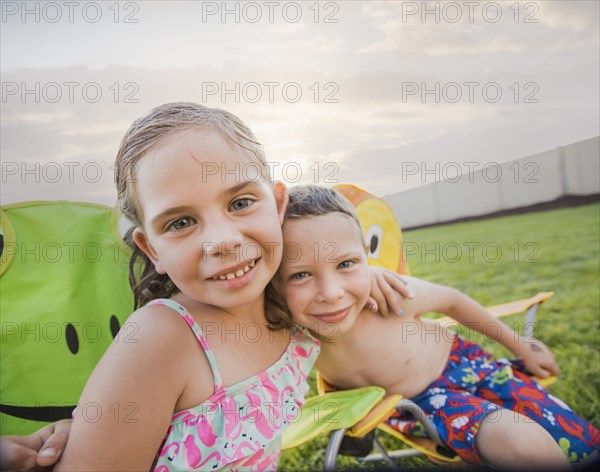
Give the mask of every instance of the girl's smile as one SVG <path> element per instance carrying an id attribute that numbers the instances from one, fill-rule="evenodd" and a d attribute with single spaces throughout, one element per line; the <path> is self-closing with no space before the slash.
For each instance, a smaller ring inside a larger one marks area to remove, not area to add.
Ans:
<path id="1" fill-rule="evenodd" d="M 214 130 L 192 129 L 172 135 L 146 154 L 138 163 L 135 188 L 142 212 L 144 231 L 137 229 L 133 236 L 138 244 L 151 259 L 158 273 L 166 273 L 182 293 L 204 304 L 231 309 L 247 306 L 254 313 L 261 312 L 257 304 L 262 304 L 264 299 L 262 292 L 278 268 L 282 254 L 281 224 L 287 196 L 285 187 L 279 186 L 274 190 L 270 183 L 255 179 L 247 180 L 244 172 L 236 172 L 254 161 L 254 156 L 242 148 L 228 143 Z M 215 167 L 229 170 L 222 173 L 208 172 Z"/>

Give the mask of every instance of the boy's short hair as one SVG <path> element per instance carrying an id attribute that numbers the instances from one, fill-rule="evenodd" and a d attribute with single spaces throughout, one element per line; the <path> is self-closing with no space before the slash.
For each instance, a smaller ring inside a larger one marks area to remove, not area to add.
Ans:
<path id="1" fill-rule="evenodd" d="M 334 213 L 341 213 L 350 217 L 356 224 L 358 229 L 362 231 L 358 217 L 352 204 L 343 195 L 331 188 L 320 187 L 315 185 L 303 185 L 289 188 L 289 203 L 285 215 L 285 220 L 313 216 L 319 216 Z"/>
<path id="2" fill-rule="evenodd" d="M 335 190 L 314 185 L 303 185 L 289 188 L 289 202 L 285 214 L 284 221 L 303 218 L 315 216 L 320 216 L 335 213 L 341 213 L 351 218 L 356 224 L 357 233 L 361 241 L 363 239 L 361 226 L 357 215 L 351 202 Z M 276 313 L 280 316 L 277 323 L 272 323 L 278 328 L 287 328 L 293 324 L 290 312 L 284 299 L 283 283 L 279 271 L 267 287 L 267 293 L 272 293 L 273 305 L 277 309 Z"/>

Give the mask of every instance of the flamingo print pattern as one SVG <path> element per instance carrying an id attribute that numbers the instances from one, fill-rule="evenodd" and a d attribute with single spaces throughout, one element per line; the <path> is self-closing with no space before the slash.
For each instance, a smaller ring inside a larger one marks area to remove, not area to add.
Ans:
<path id="1" fill-rule="evenodd" d="M 190 470 L 225 471 L 247 470 L 252 471 L 277 470 L 283 432 L 299 415 L 308 390 L 306 379 L 320 351 L 319 343 L 301 326 L 293 326 L 290 330 L 290 342 L 284 354 L 272 365 L 264 371 L 235 385 L 225 388 L 217 368 L 214 356 L 199 326 L 183 306 L 171 300 L 159 299 L 150 303 L 166 306 L 178 312 L 191 328 L 206 355 L 212 370 L 214 381 L 214 394 L 205 402 L 192 408 L 175 413 L 157 455 L 154 466 L 154 472 L 166 472 Z"/>

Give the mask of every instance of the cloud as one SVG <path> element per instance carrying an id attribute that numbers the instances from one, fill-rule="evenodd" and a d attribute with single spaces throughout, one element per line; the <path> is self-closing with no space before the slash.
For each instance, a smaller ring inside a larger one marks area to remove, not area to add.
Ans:
<path id="1" fill-rule="evenodd" d="M 340 38 L 329 37 L 320 35 L 318 36 L 307 40 L 305 39 L 301 41 L 295 41 L 291 44 L 296 48 L 305 48 L 310 50 L 329 54 L 341 51 L 346 43 L 346 41 Z"/>
<path id="2" fill-rule="evenodd" d="M 467 159 L 485 155 L 489 159 L 510 159 L 593 136 L 598 130 L 598 47 L 590 47 L 588 26 L 596 24 L 579 11 L 563 36 L 555 33 L 548 48 L 527 52 L 548 39 L 547 33 L 561 10 L 551 9 L 546 24 L 450 25 L 399 25 L 397 2 L 380 4 L 363 4 L 353 22 L 343 23 L 350 13 L 340 11 L 340 24 L 306 28 L 311 35 L 304 43 L 289 35 L 290 46 L 271 56 L 269 51 L 231 56 L 221 62 L 174 68 L 157 61 L 152 67 L 110 66 L 97 69 L 82 66 L 21 68 L 2 71 L 3 98 L 0 146 L 3 160 L 16 164 L 79 162 L 78 170 L 95 161 L 105 172 L 101 181 L 36 186 L 12 177 L 2 188 L 3 202 L 42 197 L 114 202 L 114 191 L 110 168 L 123 133 L 133 121 L 156 104 L 172 101 L 193 101 L 233 111 L 251 127 L 265 147 L 269 161 L 300 163 L 307 179 L 315 165 L 323 172 L 323 165 L 335 161 L 340 181 L 366 186 L 375 194 L 391 193 L 397 189 L 398 156 L 439 159 Z M 384 43 L 409 50 L 356 54 L 357 45 Z M 493 87 L 484 95 L 485 84 L 497 84 L 503 94 L 497 103 L 489 100 Z M 269 44 L 271 32 L 247 44 Z M 466 83 L 478 83 L 471 102 Z M 336 36 L 326 29 L 330 26 L 346 33 Z M 449 100 L 458 90 L 462 94 L 455 104 Z M 434 57 L 422 51 L 440 52 L 444 46 L 447 51 Z M 580 49 L 565 53 L 566 43 Z M 475 55 L 476 48 L 487 48 L 488 53 Z M 531 95 L 538 101 L 526 104 L 525 98 Z M 509 51 L 510 42 L 522 52 Z M 57 85 L 62 95 L 56 99 Z M 307 62 L 313 55 L 319 61 Z"/>
<path id="3" fill-rule="evenodd" d="M 466 2 L 370 2 L 361 9 L 367 20 L 379 30 L 380 35 L 356 50 L 357 54 L 399 53 L 406 55 L 444 56 L 449 55 L 477 55 L 501 53 L 517 54 L 568 51 L 576 51 L 582 48 L 598 46 L 598 2 L 577 2 L 577 8 L 573 8 L 573 2 L 522 2 L 518 3 L 498 2 L 481 2 L 477 4 Z"/>
<path id="4" fill-rule="evenodd" d="M 598 42 L 600 9 L 600 4 L 594 0 L 578 0 L 575 9 L 572 2 L 564 1 L 542 2 L 536 2 L 539 9 L 539 19 L 541 23 L 550 29 L 571 33 L 575 35 L 581 34 L 589 40 Z"/>

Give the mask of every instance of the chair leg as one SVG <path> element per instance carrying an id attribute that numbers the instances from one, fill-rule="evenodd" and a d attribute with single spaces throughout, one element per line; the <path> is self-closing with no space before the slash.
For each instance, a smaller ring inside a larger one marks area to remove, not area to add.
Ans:
<path id="1" fill-rule="evenodd" d="M 402 449 L 389 452 L 386 452 L 386 455 L 391 459 L 401 459 L 414 457 L 425 456 L 426 454 L 420 450 L 410 448 L 412 449 Z M 357 462 L 361 463 L 364 462 L 370 462 L 386 460 L 382 454 L 378 453 L 374 453 L 362 458 L 357 458 Z"/>
<path id="2" fill-rule="evenodd" d="M 383 460 L 389 465 L 392 470 L 399 470 L 395 463 L 394 462 L 390 457 L 384 447 L 382 446 L 377 437 L 374 438 L 374 443 L 375 449 L 377 449 L 381 455 Z"/>
<path id="3" fill-rule="evenodd" d="M 417 404 L 407 399 L 402 399 L 396 404 L 395 408 L 400 412 L 407 411 L 413 415 L 423 426 L 429 438 L 434 441 L 437 446 L 440 453 L 444 453 L 440 450 L 447 451 L 454 457 L 455 453 L 449 449 L 447 445 L 442 442 L 440 438 L 437 430 L 431 421 Z"/>
<path id="4" fill-rule="evenodd" d="M 524 334 L 527 339 L 531 339 L 534 333 L 535 319 L 536 314 L 539 307 L 541 303 L 536 303 L 529 308 L 526 313 L 525 318 Z"/>
<path id="5" fill-rule="evenodd" d="M 324 472 L 336 471 L 336 460 L 339 449 L 343 438 L 347 428 L 343 428 L 338 430 L 333 431 L 330 438 L 325 454 L 324 463 Z"/>
<path id="6" fill-rule="evenodd" d="M 406 399 L 401 399 L 395 406 L 396 409 L 401 412 L 406 411 L 412 414 L 424 427 L 427 434 L 437 445 L 446 447 L 445 446 L 440 439 L 437 430 L 433 424 L 423 411 L 418 405 L 411 401 Z"/>
<path id="7" fill-rule="evenodd" d="M 419 406 L 410 400 L 402 399 L 394 406 L 400 412 L 406 411 L 412 414 L 424 427 L 427 434 L 436 444 L 439 448 L 448 449 L 446 445 L 442 442 L 434 425 Z M 376 436 L 374 439 L 374 446 L 378 453 L 371 454 L 365 457 L 356 459 L 360 462 L 369 462 L 379 460 L 383 460 L 394 470 L 399 470 L 392 458 L 412 457 L 422 455 L 425 453 L 415 449 L 394 451 L 389 454 L 379 441 Z M 324 462 L 324 472 L 336 471 L 336 460 L 346 429 L 342 428 L 332 433 L 326 450 Z"/>

